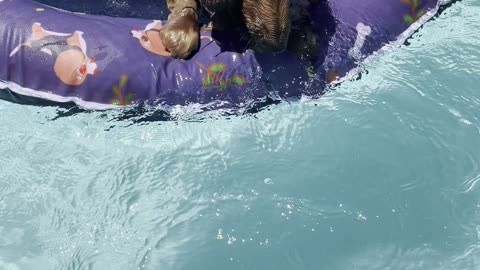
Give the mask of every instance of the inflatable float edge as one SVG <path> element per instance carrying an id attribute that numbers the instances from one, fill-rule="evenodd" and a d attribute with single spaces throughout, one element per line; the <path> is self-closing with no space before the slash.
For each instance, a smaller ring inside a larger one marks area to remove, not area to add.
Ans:
<path id="1" fill-rule="evenodd" d="M 410 25 L 407 29 L 400 34 L 396 40 L 388 43 L 375 52 L 368 56 L 363 60 L 362 60 L 358 66 L 349 71 L 346 75 L 339 79 L 329 84 L 332 85 L 337 85 L 347 81 L 351 80 L 359 74 L 360 74 L 363 66 L 370 64 L 378 57 L 386 53 L 390 52 L 393 48 L 397 48 L 402 46 L 417 31 L 429 21 L 435 17 L 438 13 L 439 9 L 443 6 L 453 2 L 455 0 L 440 0 L 434 10 L 433 9 L 427 12 L 421 17 L 416 21 Z"/>

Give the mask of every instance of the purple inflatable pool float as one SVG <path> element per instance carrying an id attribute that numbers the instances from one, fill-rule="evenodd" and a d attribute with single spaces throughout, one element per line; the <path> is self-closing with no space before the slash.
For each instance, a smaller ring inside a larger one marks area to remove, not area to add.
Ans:
<path id="1" fill-rule="evenodd" d="M 322 94 L 327 84 L 347 79 L 357 72 L 358 65 L 376 53 L 394 45 L 400 45 L 417 29 L 436 14 L 441 5 L 447 4 L 450 0 L 364 0 L 360 1 L 330 0 L 312 8 L 311 13 L 315 30 L 319 33 L 318 44 L 319 60 L 313 64 L 307 64 L 288 53 L 277 55 L 257 55 L 249 50 L 242 53 L 223 51 L 211 37 L 211 33 L 203 31 L 200 50 L 188 60 L 179 60 L 168 57 L 157 33 L 165 22 L 128 18 L 111 17 L 74 13 L 57 9 L 29 0 L 0 0 L 0 91 L 10 91 L 20 96 L 31 97 L 60 103 L 73 102 L 83 108 L 100 110 L 147 102 L 168 106 L 187 106 L 195 103 L 210 108 L 239 109 L 269 99 L 299 98 L 303 96 L 317 96 Z"/>

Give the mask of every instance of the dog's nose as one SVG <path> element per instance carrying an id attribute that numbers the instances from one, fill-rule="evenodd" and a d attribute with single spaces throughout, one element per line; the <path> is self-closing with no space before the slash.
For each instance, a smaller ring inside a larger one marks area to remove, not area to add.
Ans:
<path id="1" fill-rule="evenodd" d="M 275 53 L 280 54 L 278 53 L 282 53 L 286 51 L 286 46 L 276 46 L 272 51 Z"/>
<path id="2" fill-rule="evenodd" d="M 269 43 L 264 45 L 262 49 L 265 51 L 268 51 L 272 53 L 279 54 L 285 52 L 287 48 L 286 44 L 282 43 Z"/>
<path id="3" fill-rule="evenodd" d="M 275 53 L 281 53 L 287 50 L 287 43 L 288 39 L 287 38 L 279 37 L 277 39 L 267 40 L 264 42 L 263 47 L 265 47 L 266 50 Z"/>

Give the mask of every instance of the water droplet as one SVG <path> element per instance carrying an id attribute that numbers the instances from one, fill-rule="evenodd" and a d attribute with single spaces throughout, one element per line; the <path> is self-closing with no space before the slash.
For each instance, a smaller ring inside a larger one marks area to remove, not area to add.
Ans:
<path id="1" fill-rule="evenodd" d="M 222 236 L 223 231 L 224 230 L 220 229 L 219 228 L 217 236 L 217 240 L 222 240 L 223 238 L 223 234 Z"/>
<path id="2" fill-rule="evenodd" d="M 361 213 L 357 213 L 357 219 L 363 221 L 364 221 L 368 219 Z"/>
<path id="3" fill-rule="evenodd" d="M 230 238 L 229 238 L 227 242 L 229 245 L 233 244 L 234 241 Z"/>

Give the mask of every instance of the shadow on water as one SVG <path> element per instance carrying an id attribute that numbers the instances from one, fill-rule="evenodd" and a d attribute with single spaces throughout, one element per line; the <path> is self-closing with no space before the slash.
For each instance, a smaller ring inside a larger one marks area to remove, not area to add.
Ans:
<path id="1" fill-rule="evenodd" d="M 138 104 L 115 110 L 114 114 L 110 115 L 109 121 L 114 122 L 129 122 L 133 125 L 155 122 L 172 121 L 178 120 L 178 116 L 173 115 L 166 110 L 149 104 Z M 2 90 L 0 93 L 0 99 L 18 104 L 31 106 L 56 108 L 55 112 L 55 116 L 49 119 L 51 121 L 55 121 L 60 119 L 67 118 L 83 114 L 88 114 L 96 112 L 96 111 L 81 108 L 72 102 L 64 103 L 60 103 L 33 97 L 23 96 L 8 90 Z M 242 115 L 255 114 L 268 108 L 269 106 L 278 104 L 282 101 L 270 98 L 266 98 L 263 102 L 257 102 L 247 109 L 241 112 Z M 221 111 L 216 116 L 223 117 L 236 116 L 241 115 L 239 111 L 229 110 L 231 111 Z M 203 119 L 202 112 L 200 112 L 193 118 L 190 120 L 197 121 Z M 204 109 L 203 112 L 208 112 L 210 109 Z M 181 119 L 185 121 L 189 119 Z"/>

